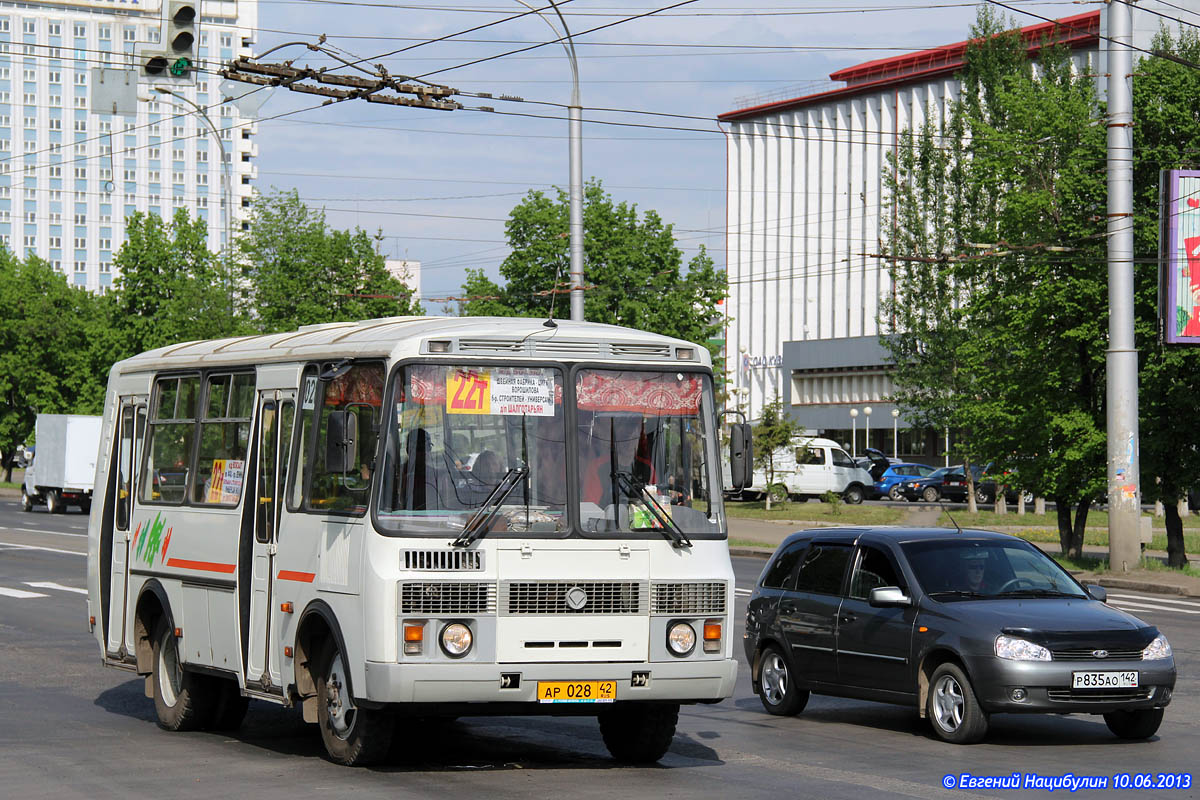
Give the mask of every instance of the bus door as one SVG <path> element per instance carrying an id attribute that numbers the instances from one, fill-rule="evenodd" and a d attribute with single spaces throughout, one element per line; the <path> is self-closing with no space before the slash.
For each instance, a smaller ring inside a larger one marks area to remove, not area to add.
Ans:
<path id="1" fill-rule="evenodd" d="M 116 444 L 115 451 L 116 463 L 110 465 L 110 474 L 115 473 L 115 479 L 110 485 L 113 496 L 111 507 L 111 519 L 105 520 L 101 530 L 110 531 L 108 541 L 101 542 L 103 564 L 105 555 L 104 550 L 108 550 L 107 591 L 102 591 L 102 600 L 107 596 L 107 605 L 103 610 L 107 624 L 106 650 L 110 656 L 122 660 L 133 653 L 128 630 L 128 578 L 129 552 L 135 531 L 132 522 L 137 470 L 140 466 L 142 445 L 145 437 L 147 397 L 143 396 L 129 396 L 120 398 L 115 434 Z M 106 501 L 104 514 L 111 506 Z"/>
<path id="2" fill-rule="evenodd" d="M 294 413 L 294 393 L 273 390 L 260 393 L 259 428 L 254 533 L 252 548 L 251 590 L 247 652 L 243 661 L 246 666 L 246 686 L 249 691 L 278 695 L 282 692 L 279 658 L 271 643 L 280 641 L 277 632 L 279 620 L 274 600 L 274 587 L 279 526 Z"/>

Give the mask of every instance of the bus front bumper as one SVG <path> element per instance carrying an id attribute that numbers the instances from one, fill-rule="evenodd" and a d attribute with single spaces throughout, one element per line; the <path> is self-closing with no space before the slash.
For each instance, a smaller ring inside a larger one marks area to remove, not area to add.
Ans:
<path id="1" fill-rule="evenodd" d="M 355 694 L 373 703 L 463 703 L 528 705 L 528 714 L 547 713 L 566 704 L 537 702 L 538 681 L 615 681 L 617 685 L 616 701 L 716 702 L 732 695 L 736 679 L 737 663 L 735 659 L 640 663 L 558 663 L 406 664 L 367 662 L 365 666 L 366 690 Z M 600 712 L 606 705 L 602 703 L 576 703 L 571 705 L 581 712 L 585 706 Z M 510 708 L 504 713 L 516 713 Z"/>

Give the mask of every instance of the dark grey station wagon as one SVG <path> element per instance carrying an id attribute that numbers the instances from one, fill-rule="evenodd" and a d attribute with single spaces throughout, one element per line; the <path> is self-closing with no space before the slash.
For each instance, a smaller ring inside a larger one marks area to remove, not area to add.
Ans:
<path id="1" fill-rule="evenodd" d="M 811 692 L 916 706 L 940 738 L 959 744 L 983 739 L 991 713 L 1101 713 L 1111 731 L 1121 738 L 1144 739 L 1156 733 L 1175 686 L 1176 672 L 1170 644 L 1156 628 L 1104 603 L 1106 592 L 1099 586 L 1084 587 L 1042 551 L 1018 538 L 990 531 L 886 528 L 804 530 L 787 538 L 768 562 L 749 601 L 744 644 L 752 669 L 753 686 L 768 713 L 793 716 L 803 709 Z"/>

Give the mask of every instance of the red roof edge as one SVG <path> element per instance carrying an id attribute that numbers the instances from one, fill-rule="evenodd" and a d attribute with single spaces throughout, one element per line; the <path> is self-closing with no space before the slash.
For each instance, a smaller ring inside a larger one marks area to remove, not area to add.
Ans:
<path id="1" fill-rule="evenodd" d="M 962 66 L 967 46 L 979 40 L 966 40 L 954 44 L 871 61 L 830 73 L 831 80 L 847 81 L 847 86 L 814 94 L 723 113 L 718 116 L 718 120 L 733 120 L 784 109 L 889 85 L 909 83 L 956 70 Z M 1100 11 L 1092 11 L 1020 28 L 1019 32 L 1031 53 L 1037 52 L 1048 35 L 1052 43 L 1077 48 L 1099 41 Z"/>

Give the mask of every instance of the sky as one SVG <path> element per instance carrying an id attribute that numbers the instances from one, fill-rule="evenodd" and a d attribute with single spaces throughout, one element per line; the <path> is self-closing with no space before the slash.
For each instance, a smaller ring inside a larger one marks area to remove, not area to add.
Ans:
<path id="1" fill-rule="evenodd" d="M 422 262 L 422 302 L 427 313 L 442 313 L 447 298 L 459 297 L 467 268 L 479 268 L 495 279 L 506 253 L 503 221 L 530 190 L 549 192 L 568 186 L 568 136 L 565 105 L 570 99 L 570 63 L 560 43 L 465 66 L 466 62 L 557 39 L 546 20 L 531 14 L 456 37 L 452 34 L 528 12 L 520 0 L 487 0 L 476 6 L 443 0 L 260 0 L 255 53 L 285 42 L 315 42 L 320 34 L 346 58 L 384 65 L 392 75 L 418 77 L 466 92 L 521 97 L 524 102 L 461 96 L 464 109 L 448 112 L 349 101 L 312 109 L 319 99 L 275 88 L 260 110 L 258 188 L 295 189 L 310 206 L 325 208 L 329 225 L 378 233 L 383 254 Z M 559 5 L 575 40 L 583 108 L 583 170 L 585 179 L 599 179 L 614 199 L 656 211 L 674 230 L 686 264 L 703 245 L 720 269 L 724 267 L 726 145 L 717 114 L 755 104 L 745 98 L 784 99 L 833 86 L 827 75 L 841 67 L 966 39 L 978 8 L 970 2 L 893 0 L 768 0 L 772 5 L 755 6 L 736 0 L 698 0 L 629 21 L 672 4 L 672 0 L 566 0 Z M 1067 17 L 1099 7 L 1092 2 L 1005 2 L 1045 17 Z M 265 63 L 294 59 L 297 66 L 331 67 L 336 61 L 299 45 L 267 55 Z M 1003 11 L 1023 26 L 1040 21 L 1037 17 Z"/>

